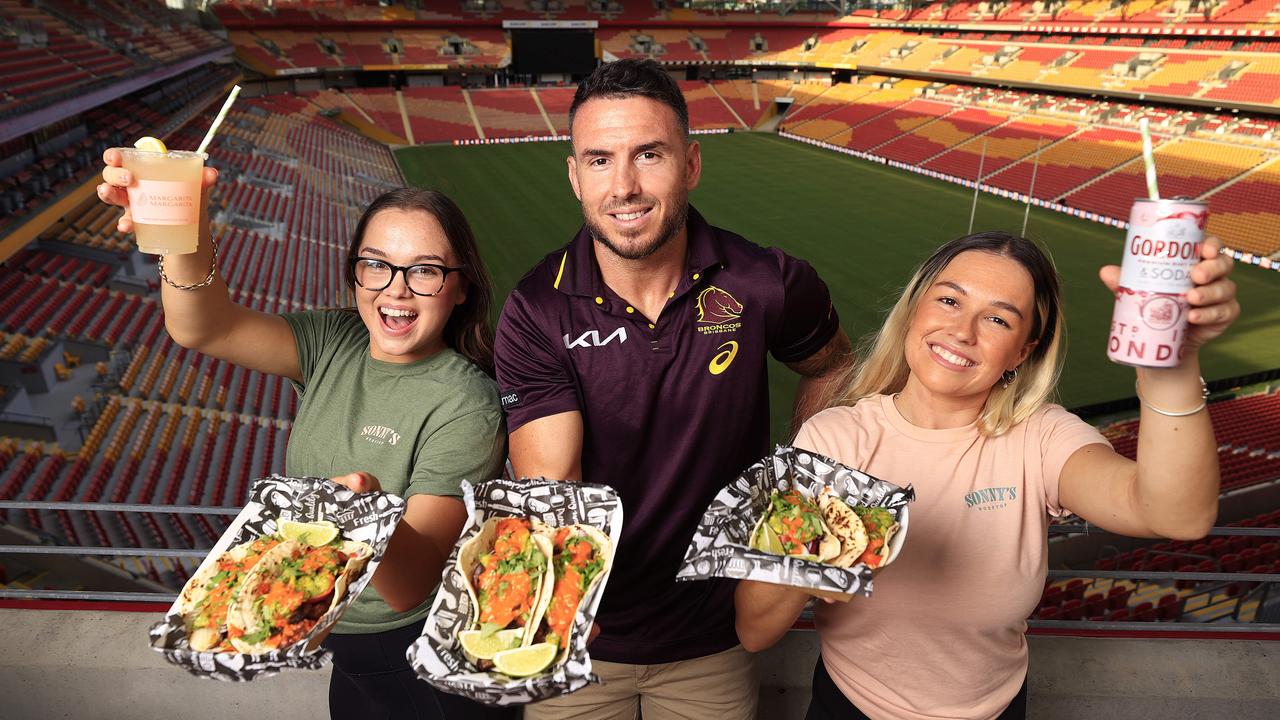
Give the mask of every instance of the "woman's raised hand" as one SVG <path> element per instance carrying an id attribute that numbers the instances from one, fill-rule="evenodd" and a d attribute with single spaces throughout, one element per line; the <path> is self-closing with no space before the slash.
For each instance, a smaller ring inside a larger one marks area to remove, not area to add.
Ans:
<path id="1" fill-rule="evenodd" d="M 1223 333 L 1240 316 L 1241 308 L 1236 298 L 1237 286 L 1229 277 L 1235 264 L 1230 256 L 1221 254 L 1222 243 L 1217 237 L 1207 237 L 1201 245 L 1200 261 L 1190 270 L 1190 276 L 1195 285 L 1187 294 L 1187 300 L 1191 308 L 1188 319 L 1187 335 L 1184 345 L 1184 352 L 1197 349 Z M 1117 289 L 1121 272 L 1118 266 L 1111 265 L 1102 268 L 1099 274 L 1104 284 L 1113 292 Z"/>
<path id="2" fill-rule="evenodd" d="M 117 230 L 123 234 L 133 231 L 133 225 L 126 188 L 132 183 L 133 179 L 130 172 L 123 167 L 123 157 L 117 149 L 111 148 L 105 151 L 103 156 L 104 168 L 102 174 L 104 182 L 97 185 L 97 194 L 100 200 L 108 204 L 124 208 L 125 212 L 117 222 Z M 217 181 L 218 171 L 210 166 L 203 169 L 202 186 L 202 202 L 207 206 L 210 195 L 209 190 Z"/>

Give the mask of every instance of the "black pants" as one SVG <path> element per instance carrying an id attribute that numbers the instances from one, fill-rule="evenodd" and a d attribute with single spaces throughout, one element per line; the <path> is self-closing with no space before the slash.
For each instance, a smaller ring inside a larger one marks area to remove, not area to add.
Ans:
<path id="1" fill-rule="evenodd" d="M 425 619 L 407 627 L 380 633 L 331 635 L 322 643 L 334 656 L 329 692 L 330 715 L 333 720 L 517 720 L 519 709 L 489 707 L 456 695 L 437 690 L 418 678 L 406 659 L 407 648 L 420 636 Z"/>
<path id="2" fill-rule="evenodd" d="M 867 716 L 853 705 L 834 682 L 826 670 L 820 655 L 814 670 L 812 696 L 805 720 L 869 720 Z M 999 720 L 1024 720 L 1026 715 L 1027 685 L 1025 678 L 1023 685 L 1008 707 L 999 716 Z"/>

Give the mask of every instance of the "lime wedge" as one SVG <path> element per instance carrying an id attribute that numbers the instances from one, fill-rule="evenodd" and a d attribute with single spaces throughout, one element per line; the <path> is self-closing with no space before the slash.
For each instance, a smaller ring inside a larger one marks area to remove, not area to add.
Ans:
<path id="1" fill-rule="evenodd" d="M 163 141 L 154 137 L 147 136 L 140 139 L 133 144 L 136 149 L 150 152 L 167 153 L 167 148 Z"/>
<path id="2" fill-rule="evenodd" d="M 497 653 L 515 648 L 519 643 L 525 630 L 519 628 L 515 629 L 503 630 L 486 636 L 481 630 L 472 630 L 464 631 L 459 634 L 459 640 L 465 652 L 476 659 L 485 660 L 492 660 Z"/>
<path id="3" fill-rule="evenodd" d="M 557 653 L 557 648 L 555 644 L 543 642 L 524 647 L 499 652 L 494 655 L 493 660 L 496 668 L 499 672 L 514 677 L 523 677 L 535 674 L 545 669 L 554 660 Z"/>
<path id="4" fill-rule="evenodd" d="M 304 522 L 289 520 L 281 520 L 279 526 L 279 534 L 286 540 L 295 540 L 316 547 L 327 545 L 338 536 L 339 530 L 333 523 L 328 521 Z"/>
<path id="5" fill-rule="evenodd" d="M 767 522 L 761 524 L 758 532 L 757 541 L 759 548 L 763 551 L 773 554 L 782 555 L 786 554 L 779 537 Z"/>

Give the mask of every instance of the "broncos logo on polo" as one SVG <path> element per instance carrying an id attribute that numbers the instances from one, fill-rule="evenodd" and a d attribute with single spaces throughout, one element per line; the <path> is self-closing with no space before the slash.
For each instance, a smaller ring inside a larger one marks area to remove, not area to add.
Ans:
<path id="1" fill-rule="evenodd" d="M 710 286 L 700 292 L 697 298 L 698 322 L 718 325 L 739 319 L 743 311 L 743 305 L 728 292 L 715 286 Z"/>

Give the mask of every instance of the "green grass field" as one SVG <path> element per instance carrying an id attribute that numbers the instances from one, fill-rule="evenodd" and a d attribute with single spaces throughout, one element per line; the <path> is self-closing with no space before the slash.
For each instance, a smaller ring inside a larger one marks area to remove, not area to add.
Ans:
<path id="1" fill-rule="evenodd" d="M 913 268 L 939 244 L 967 232 L 972 194 L 962 187 L 869 163 L 770 135 L 743 133 L 701 138 L 704 169 L 701 184 L 690 201 L 715 225 L 730 229 L 759 244 L 778 247 L 813 264 L 830 287 L 847 333 L 854 339 L 874 330 Z M 470 147 L 420 146 L 396 151 L 408 183 L 447 192 L 463 209 L 475 228 L 500 301 L 528 269 L 550 251 L 568 242 L 581 223 L 581 214 L 566 177 L 567 142 Z M 1068 328 L 1068 358 L 1059 398 L 1069 408 L 1133 395 L 1133 371 L 1110 363 L 1103 353 L 1113 300 L 1096 278 L 1097 267 L 1119 261 L 1123 231 L 1033 207 L 1027 234 L 1047 244 L 1063 277 Z M 1272 272 L 1242 265 L 1235 273 L 1245 314 L 1229 333 L 1204 351 L 1203 362 L 1207 380 L 1280 367 L 1280 279 Z M 1013 202 L 983 194 L 978 201 L 975 229 L 1020 230 L 1024 208 Z M 796 377 L 777 363 L 770 374 L 775 439 L 783 439 Z"/>

